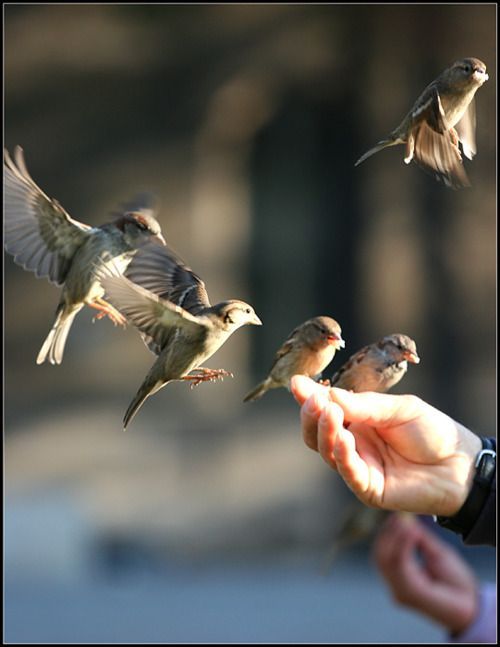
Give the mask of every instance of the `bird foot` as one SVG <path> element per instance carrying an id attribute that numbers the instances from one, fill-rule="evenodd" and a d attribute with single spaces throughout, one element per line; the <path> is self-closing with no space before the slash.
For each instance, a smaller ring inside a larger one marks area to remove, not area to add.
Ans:
<path id="1" fill-rule="evenodd" d="M 222 369 L 214 369 L 200 368 L 198 369 L 194 369 L 190 374 L 183 377 L 181 379 L 191 382 L 190 387 L 192 389 L 202 383 L 207 381 L 214 382 L 218 380 L 222 380 L 226 377 L 235 377 L 232 373 Z"/>
<path id="2" fill-rule="evenodd" d="M 127 321 L 125 317 L 117 310 L 113 306 L 102 299 L 100 299 L 88 304 L 89 306 L 99 311 L 93 318 L 92 321 L 94 324 L 96 320 L 100 320 L 106 316 L 112 321 L 115 326 L 118 325 L 125 327 Z"/>
<path id="3" fill-rule="evenodd" d="M 329 387 L 331 386 L 330 379 L 326 378 L 324 379 L 320 379 L 316 382 L 319 384 L 324 386 Z"/>

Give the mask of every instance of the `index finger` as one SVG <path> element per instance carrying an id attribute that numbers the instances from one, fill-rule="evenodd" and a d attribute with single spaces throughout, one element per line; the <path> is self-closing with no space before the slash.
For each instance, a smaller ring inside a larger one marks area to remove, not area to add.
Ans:
<path id="1" fill-rule="evenodd" d="M 396 395 L 371 392 L 364 392 L 356 393 L 335 387 L 331 387 L 328 394 L 331 401 L 337 403 L 344 411 L 346 419 L 352 422 L 361 422 L 374 427 L 396 425 L 407 422 L 421 414 L 423 404 L 421 400 L 415 396 L 409 395 Z"/>
<path id="2" fill-rule="evenodd" d="M 328 400 L 324 393 L 318 392 L 313 392 L 304 403 L 301 408 L 300 415 L 303 437 L 305 444 L 313 450 L 318 451 L 318 426 L 320 417 L 323 411 L 328 405 Z"/>

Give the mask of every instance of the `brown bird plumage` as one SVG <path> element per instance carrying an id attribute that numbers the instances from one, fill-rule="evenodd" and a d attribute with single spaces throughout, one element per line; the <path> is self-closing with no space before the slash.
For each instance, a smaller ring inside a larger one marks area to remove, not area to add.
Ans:
<path id="1" fill-rule="evenodd" d="M 125 429 L 146 399 L 173 380 L 185 380 L 194 385 L 210 380 L 220 379 L 231 374 L 222 369 L 209 369 L 202 366 L 240 326 L 251 324 L 261 326 L 261 322 L 250 305 L 240 300 L 228 300 L 212 306 L 209 301 L 204 282 L 165 245 L 149 244 L 140 249 L 127 270 L 127 276 L 105 276 L 101 279 L 108 299 L 140 332 L 147 346 L 156 354 L 157 358 L 129 406 L 124 417 Z"/>
<path id="2" fill-rule="evenodd" d="M 344 342 L 341 336 L 341 328 L 335 320 L 326 316 L 317 316 L 305 322 L 293 330 L 287 339 L 277 352 L 268 376 L 245 396 L 244 401 L 254 401 L 263 396 L 268 390 L 280 387 L 288 388 L 291 377 L 296 374 L 301 374 L 311 377 L 318 376 L 332 360 L 337 349 L 344 347 Z"/>
<path id="3" fill-rule="evenodd" d="M 330 385 L 336 387 L 357 392 L 367 391 L 386 392 L 401 380 L 408 368 L 408 363 L 419 363 L 420 359 L 418 355 L 415 342 L 406 335 L 398 333 L 389 335 L 376 342 L 362 348 L 350 357 L 347 361 L 330 379 Z"/>
<path id="4" fill-rule="evenodd" d="M 104 291 L 95 273 L 95 268 L 110 262 L 121 271 L 125 269 L 135 250 L 145 241 L 154 238 L 164 243 L 159 225 L 150 208 L 140 208 L 122 213 L 114 221 L 95 228 L 72 219 L 60 204 L 46 195 L 37 185 L 28 173 L 21 147 L 15 147 L 13 160 L 4 150 L 5 226 L 5 248 L 24 269 L 35 272 L 37 277 L 47 277 L 50 282 L 64 286 L 56 312 L 56 320 L 37 357 L 37 365 L 48 359 L 51 364 L 60 364 L 69 330 L 76 314 L 87 304 L 98 311 L 97 319 L 107 315 L 115 324 L 122 324 L 126 321 L 112 306 L 103 299 Z"/>
<path id="5" fill-rule="evenodd" d="M 470 185 L 464 169 L 458 143 L 462 144 L 463 152 L 468 159 L 472 159 L 476 152 L 475 135 L 476 122 L 474 96 L 479 87 L 488 79 L 485 63 L 476 58 L 466 58 L 456 62 L 425 88 L 399 126 L 385 139 L 381 141 L 357 160 L 355 167 L 371 156 L 384 148 L 400 144 L 407 145 L 404 160 L 407 165 L 413 159 L 424 168 L 432 172 L 448 186 L 455 188 Z"/>

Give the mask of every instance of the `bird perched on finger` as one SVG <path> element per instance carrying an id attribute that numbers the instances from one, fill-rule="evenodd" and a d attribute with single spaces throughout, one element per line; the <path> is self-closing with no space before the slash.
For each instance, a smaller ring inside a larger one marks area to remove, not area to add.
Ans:
<path id="1" fill-rule="evenodd" d="M 386 336 L 376 342 L 362 348 L 350 357 L 347 361 L 330 379 L 330 385 L 336 387 L 357 392 L 367 391 L 386 392 L 401 380 L 408 368 L 408 362 L 416 364 L 420 361 L 414 341 L 406 335 L 398 333 Z"/>
<path id="2" fill-rule="evenodd" d="M 408 165 L 413 159 L 425 169 L 429 170 L 449 187 L 456 188 L 470 185 L 465 172 L 459 147 L 459 141 L 466 157 L 471 160 L 476 153 L 475 134 L 476 121 L 474 94 L 488 78 L 485 64 L 477 58 L 466 58 L 456 62 L 427 86 L 398 127 L 385 139 L 381 141 L 357 160 L 355 167 L 372 155 L 386 147 L 402 144 L 406 146 L 404 161 Z"/>
<path id="3" fill-rule="evenodd" d="M 231 374 L 222 369 L 209 369 L 202 366 L 238 328 L 247 324 L 262 325 L 261 321 L 249 304 L 239 300 L 227 300 L 212 306 L 203 281 L 168 247 L 151 243 L 140 249 L 126 271 L 126 276 L 105 276 L 101 278 L 108 299 L 141 333 L 146 344 L 157 358 L 126 411 L 123 423 L 126 428 L 146 399 L 174 380 L 185 380 L 194 386 L 206 381 L 213 381 Z"/>
<path id="4" fill-rule="evenodd" d="M 271 389 L 282 387 L 289 388 L 290 378 L 296 374 L 301 374 L 310 377 L 317 377 L 332 360 L 337 349 L 345 347 L 345 343 L 341 336 L 341 328 L 335 320 L 326 316 L 318 316 L 308 320 L 293 330 L 276 354 L 268 376 L 245 396 L 244 402 L 257 400 Z"/>
<path id="5" fill-rule="evenodd" d="M 62 362 L 66 339 L 75 316 L 86 304 L 98 311 L 97 320 L 107 315 L 115 325 L 125 323 L 124 317 L 103 299 L 104 291 L 95 273 L 95 267 L 111 262 L 123 272 L 138 246 L 153 238 L 164 243 L 159 224 L 150 208 L 138 206 L 135 210 L 122 212 L 112 222 L 95 227 L 74 220 L 57 201 L 48 197 L 33 180 L 27 170 L 22 149 L 16 146 L 13 158 L 4 149 L 4 183 L 5 203 L 4 232 L 5 248 L 23 268 L 34 272 L 38 278 L 44 277 L 63 288 L 57 309 L 55 322 L 43 344 L 36 361 L 40 364 L 47 360 L 52 364 L 58 364 Z"/>

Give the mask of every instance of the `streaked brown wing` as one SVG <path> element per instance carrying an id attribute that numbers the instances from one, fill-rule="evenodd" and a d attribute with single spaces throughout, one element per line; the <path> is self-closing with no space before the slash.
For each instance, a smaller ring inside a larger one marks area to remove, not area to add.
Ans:
<path id="1" fill-rule="evenodd" d="M 423 122 L 427 123 L 431 129 L 438 133 L 442 134 L 446 132 L 447 128 L 444 118 L 444 113 L 438 91 L 433 83 L 422 93 L 417 101 L 411 114 L 412 122 L 416 126 Z"/>
<path id="2" fill-rule="evenodd" d="M 444 134 L 440 134 L 428 126 L 424 120 L 414 131 L 415 144 L 414 153 L 414 159 L 421 167 L 434 173 L 437 178 L 441 180 L 448 186 L 452 188 L 458 188 L 470 185 L 468 178 L 461 161 L 452 143 L 451 135 L 448 130 Z"/>
<path id="3" fill-rule="evenodd" d="M 293 340 L 289 339 L 279 348 L 275 355 L 272 367 L 273 368 L 279 360 L 288 354 L 293 348 Z"/>
<path id="4" fill-rule="evenodd" d="M 210 305 L 209 299 L 203 280 L 188 267 L 169 247 L 159 244 L 154 240 L 139 249 L 127 269 L 125 275 L 128 279 L 152 292 L 162 298 L 168 300 L 193 314 L 198 314 Z"/>
<path id="5" fill-rule="evenodd" d="M 90 234 L 92 228 L 71 218 L 61 205 L 47 196 L 37 185 L 28 173 L 21 148 L 17 146 L 14 151 L 14 161 L 10 156 L 8 151 L 4 150 L 4 186 L 5 200 L 4 233 L 6 250 L 14 256 L 14 261 L 26 269 L 35 272 L 37 277 L 47 277 L 51 281 L 59 285 L 63 283 L 75 252 Z"/>
<path id="6" fill-rule="evenodd" d="M 124 315 L 141 332 L 144 339 L 153 352 L 157 352 L 167 344 L 176 330 L 180 328 L 197 330 L 203 325 L 201 321 L 184 309 L 171 302 L 161 298 L 139 285 L 133 283 L 123 276 L 107 275 L 100 279 L 106 293 L 107 300 Z"/>
<path id="7" fill-rule="evenodd" d="M 353 382 L 350 378 L 350 373 L 354 366 L 360 364 L 366 356 L 371 346 L 368 345 L 363 347 L 347 360 L 330 379 L 330 385 L 333 386 L 346 389 L 353 389 Z"/>

